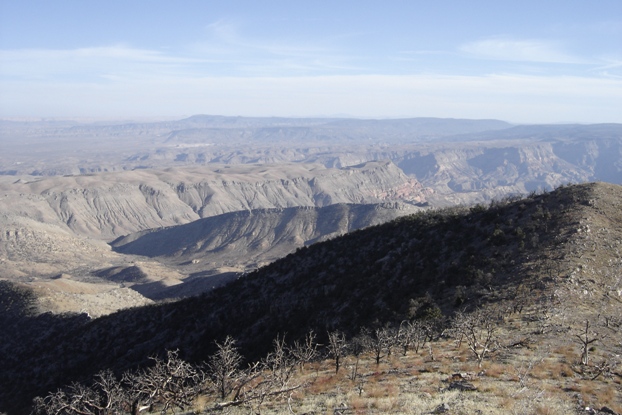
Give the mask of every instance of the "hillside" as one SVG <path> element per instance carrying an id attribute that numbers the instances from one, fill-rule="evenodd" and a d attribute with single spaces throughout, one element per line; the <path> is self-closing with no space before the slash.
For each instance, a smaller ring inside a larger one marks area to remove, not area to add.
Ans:
<path id="1" fill-rule="evenodd" d="M 291 342 L 314 328 L 324 343 L 326 330 L 342 329 L 350 338 L 362 328 L 398 324 L 405 319 L 452 317 L 456 311 L 495 307 L 507 314 L 521 310 L 516 324 L 505 327 L 504 345 L 525 342 L 541 347 L 566 341 L 560 333 L 579 332 L 586 319 L 595 322 L 606 321 L 609 340 L 599 346 L 598 356 L 620 352 L 620 244 L 622 240 L 621 187 L 607 184 L 587 184 L 564 187 L 552 192 L 492 203 L 489 207 L 454 208 L 415 214 L 302 249 L 209 294 L 172 303 L 122 311 L 90 321 L 66 323 L 62 317 L 40 317 L 9 321 L 3 338 L 0 410 L 14 412 L 27 405 L 31 397 L 73 380 L 85 380 L 104 367 L 119 372 L 147 363 L 147 357 L 177 348 L 183 358 L 196 363 L 207 358 L 214 350 L 213 341 L 231 335 L 238 339 L 243 354 L 252 360 L 267 352 L 275 335 L 286 333 Z M 38 336 L 42 318 L 46 318 L 47 333 L 54 332 L 54 343 Z M 535 325 L 546 324 L 546 330 L 535 330 Z"/>
<path id="2" fill-rule="evenodd" d="M 281 209 L 261 209 L 233 212 L 198 220 L 184 225 L 148 230 L 121 237 L 110 243 L 114 250 L 119 253 L 146 256 L 180 267 L 191 276 L 196 273 L 193 269 L 216 269 L 222 267 L 230 267 L 244 271 L 265 265 L 290 253 L 301 247 L 326 239 L 333 238 L 355 230 L 382 223 L 421 210 L 413 205 L 396 203 L 384 204 L 336 204 L 323 207 L 293 207 Z"/>
<path id="3" fill-rule="evenodd" d="M 118 309 L 150 303 L 150 299 L 187 296 L 207 290 L 245 271 L 274 260 L 311 240 L 328 237 L 387 220 L 420 208 L 430 191 L 405 175 L 392 162 L 368 162 L 344 169 L 329 169 L 319 165 L 291 165 L 217 166 L 91 174 L 62 177 L 0 176 L 0 279 L 28 284 L 38 291 L 41 311 L 83 311 L 97 317 Z M 122 236 L 128 241 L 137 232 L 150 232 L 152 239 L 158 235 L 170 238 L 169 232 L 194 234 L 198 239 L 189 243 L 199 243 L 206 226 L 219 228 L 219 234 L 203 235 L 207 240 L 213 238 L 204 248 L 215 252 L 203 255 L 204 250 L 178 246 L 189 252 L 175 258 L 147 258 L 113 252 L 107 242 Z M 358 208 L 329 208 L 315 215 L 316 208 L 347 204 L 384 204 L 376 209 L 369 206 Z M 291 215 L 299 205 L 311 209 Z M 173 231 L 175 225 L 187 225 L 180 231 Z M 221 216 L 207 222 L 199 219 Z M 241 212 L 222 217 L 229 212 Z"/>
<path id="4" fill-rule="evenodd" d="M 429 190 L 424 188 L 414 179 L 408 177 L 392 163 L 376 161 L 341 169 L 328 169 L 320 165 L 293 164 L 289 165 L 223 166 L 195 167 L 182 169 L 144 170 L 59 177 L 14 177 L 0 176 L 0 208 L 5 212 L 71 230 L 75 234 L 108 241 L 123 235 L 148 229 L 187 223 L 198 219 L 234 211 L 299 206 L 325 206 L 337 203 L 374 203 L 399 200 L 415 203 L 424 203 Z"/>

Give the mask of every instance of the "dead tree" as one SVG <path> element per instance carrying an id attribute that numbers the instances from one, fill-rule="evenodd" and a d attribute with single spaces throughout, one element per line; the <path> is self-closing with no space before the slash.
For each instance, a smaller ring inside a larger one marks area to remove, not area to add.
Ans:
<path id="1" fill-rule="evenodd" d="M 264 359 L 251 365 L 245 370 L 231 371 L 228 380 L 229 392 L 225 394 L 229 399 L 216 404 L 213 409 L 218 410 L 233 406 L 245 405 L 258 412 L 259 407 L 266 398 L 290 392 L 301 387 L 302 385 L 291 385 L 290 382 L 293 376 L 298 361 L 286 346 L 283 337 L 278 337 L 273 341 L 274 349 Z"/>
<path id="2" fill-rule="evenodd" d="M 299 363 L 301 370 L 304 369 L 304 365 L 311 362 L 317 358 L 319 354 L 318 349 L 318 345 L 316 341 L 316 334 L 312 329 L 305 337 L 305 339 L 301 342 L 295 341 L 293 346 L 290 348 L 290 352 L 292 355 Z"/>
<path id="3" fill-rule="evenodd" d="M 601 336 L 595 332 L 590 332 L 590 321 L 586 319 L 585 328 L 580 334 L 575 334 L 581 347 L 581 364 L 587 366 L 589 363 L 589 353 L 590 345 L 595 342 L 599 341 L 605 338 L 605 336 Z"/>
<path id="4" fill-rule="evenodd" d="M 112 373 L 111 371 L 107 370 L 98 373 L 95 377 L 94 385 L 89 386 L 79 383 L 74 383 L 63 390 L 48 394 L 45 398 L 35 398 L 34 403 L 33 413 L 51 415 L 102 415 L 123 413 L 124 409 L 128 407 L 127 402 L 127 394 L 121 384 Z"/>
<path id="5" fill-rule="evenodd" d="M 351 341 L 349 345 L 349 352 L 355 357 L 355 361 L 353 365 L 352 364 L 352 369 L 350 375 L 350 380 L 355 381 L 358 374 L 359 365 L 360 361 L 360 356 L 365 350 L 365 340 L 362 334 L 354 337 Z"/>
<path id="6" fill-rule="evenodd" d="M 278 389 L 286 387 L 294 373 L 294 369 L 298 361 L 290 352 L 285 343 L 284 337 L 278 336 L 273 340 L 273 351 L 268 354 L 262 361 L 261 367 L 264 372 L 264 377 L 270 380 L 270 385 Z"/>
<path id="7" fill-rule="evenodd" d="M 496 313 L 479 309 L 469 314 L 462 312 L 457 313 L 453 321 L 452 329 L 454 336 L 467 343 L 468 348 L 472 351 L 478 363 L 478 367 L 481 367 L 483 361 L 486 355 L 493 350 L 497 343 L 496 334 L 498 317 Z"/>
<path id="8" fill-rule="evenodd" d="M 332 356 L 335 362 L 335 373 L 339 372 L 342 357 L 344 356 L 347 350 L 347 344 L 344 332 L 338 331 L 328 332 L 328 347 L 329 355 Z"/>
<path id="9" fill-rule="evenodd" d="M 208 364 L 209 374 L 218 392 L 220 399 L 225 400 L 234 389 L 234 385 L 237 383 L 237 379 L 240 375 L 240 366 L 243 359 L 235 344 L 235 340 L 228 335 L 222 343 L 215 342 L 218 349 L 215 354 L 210 357 Z"/>
<path id="10" fill-rule="evenodd" d="M 394 330 L 387 328 L 379 328 L 371 332 L 365 329 L 362 333 L 362 336 L 366 349 L 370 351 L 374 354 L 376 365 L 380 363 L 381 359 L 391 354 L 391 349 L 395 344 L 396 338 Z"/>
<path id="11" fill-rule="evenodd" d="M 33 408 L 33 413 L 37 414 L 54 415 L 98 415 L 97 411 L 91 404 L 96 398 L 93 391 L 81 384 L 74 383 L 64 390 L 58 390 L 42 398 L 40 397 L 35 398 Z"/>
<path id="12" fill-rule="evenodd" d="M 418 320 L 412 321 L 403 321 L 399 326 L 397 339 L 398 343 L 402 348 L 403 354 L 405 357 L 411 348 L 417 353 L 421 347 L 423 347 L 427 341 L 429 328 L 425 324 Z"/>
<path id="13" fill-rule="evenodd" d="M 155 362 L 153 366 L 132 374 L 127 374 L 125 378 L 130 387 L 130 392 L 133 397 L 132 412 L 136 413 L 146 409 L 154 410 L 158 406 L 163 414 L 171 408 L 185 409 L 191 405 L 202 385 L 202 376 L 193 366 L 179 358 L 177 351 L 168 351 L 166 361 L 156 357 L 152 358 Z"/>
<path id="14" fill-rule="evenodd" d="M 102 414 L 114 414 L 120 412 L 127 407 L 128 399 L 129 397 L 126 390 L 111 370 L 104 370 L 95 375 L 95 378 L 93 386 L 96 390 L 100 398 L 99 407 Z"/>

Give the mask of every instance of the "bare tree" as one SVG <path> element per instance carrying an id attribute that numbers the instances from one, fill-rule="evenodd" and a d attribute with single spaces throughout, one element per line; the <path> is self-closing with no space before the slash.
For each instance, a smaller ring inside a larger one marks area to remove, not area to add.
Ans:
<path id="1" fill-rule="evenodd" d="M 579 334 L 575 334 L 581 347 L 581 365 L 589 365 L 589 353 L 590 345 L 595 342 L 599 341 L 605 338 L 607 336 L 602 336 L 596 332 L 590 331 L 590 324 L 589 320 L 586 320 L 584 330 Z"/>
<path id="2" fill-rule="evenodd" d="M 73 383 L 64 390 L 58 390 L 57 392 L 48 394 L 45 398 L 35 398 L 34 403 L 33 413 L 52 415 L 101 415 L 116 414 L 124 412 L 124 408 L 128 406 L 126 401 L 127 395 L 121 384 L 116 378 L 111 371 L 107 370 L 98 373 L 95 377 L 95 381 L 91 387 L 80 383 Z"/>
<path id="3" fill-rule="evenodd" d="M 345 336 L 343 332 L 336 330 L 328 333 L 328 338 L 329 342 L 328 345 L 329 353 L 333 358 L 335 362 L 335 373 L 339 372 L 342 357 L 345 355 L 347 348 L 347 344 Z"/>
<path id="4" fill-rule="evenodd" d="M 312 329 L 305 337 L 305 339 L 301 342 L 295 340 L 293 347 L 291 347 L 290 351 L 293 357 L 299 362 L 301 370 L 304 369 L 304 364 L 308 363 L 312 361 L 317 358 L 319 354 L 318 349 L 318 345 L 316 341 L 316 334 Z"/>
<path id="5" fill-rule="evenodd" d="M 455 336 L 462 341 L 464 340 L 476 358 L 480 368 L 486 355 L 493 350 L 493 348 L 497 343 L 496 333 L 498 316 L 495 312 L 486 310 L 479 309 L 471 313 L 458 312 L 453 321 L 452 330 Z"/>
<path id="6" fill-rule="evenodd" d="M 262 369 L 267 373 L 263 376 L 270 380 L 270 384 L 278 388 L 282 388 L 287 386 L 293 374 L 297 361 L 286 346 L 284 337 L 278 336 L 273 340 L 273 351 L 266 356 L 262 361 Z"/>
<path id="7" fill-rule="evenodd" d="M 99 408 L 102 414 L 115 414 L 121 412 L 127 405 L 129 396 L 121 383 L 116 377 L 110 369 L 104 370 L 95 375 L 94 385 L 93 386 L 98 391 L 99 399 Z"/>
<path id="8" fill-rule="evenodd" d="M 133 397 L 132 412 L 135 414 L 147 408 L 153 410 L 157 405 L 163 413 L 176 407 L 183 410 L 192 404 L 192 400 L 196 396 L 202 385 L 202 376 L 193 366 L 178 357 L 178 351 L 168 351 L 166 360 L 151 358 L 156 362 L 153 366 L 135 373 L 126 375 L 125 380 L 130 386 L 130 393 Z"/>
<path id="9" fill-rule="evenodd" d="M 87 403 L 94 398 L 92 391 L 87 388 L 83 385 L 78 383 L 74 383 L 65 390 L 59 390 L 44 397 L 37 397 L 34 401 L 33 413 L 37 414 L 56 415 L 94 415 L 98 413 Z"/>
<path id="10" fill-rule="evenodd" d="M 381 359 L 391 354 L 391 350 L 396 342 L 396 332 L 389 328 L 378 328 L 371 332 L 368 330 L 362 330 L 362 336 L 366 349 L 372 351 L 375 357 L 376 364 L 380 363 Z"/>
<path id="11" fill-rule="evenodd" d="M 220 399 L 225 400 L 233 390 L 236 382 L 236 378 L 240 375 L 239 370 L 243 359 L 235 344 L 235 340 L 228 335 L 222 343 L 215 342 L 218 349 L 215 354 L 210 357 L 208 364 L 209 372 L 218 392 Z"/>
<path id="12" fill-rule="evenodd" d="M 428 335 L 429 328 L 426 324 L 418 320 L 412 321 L 405 320 L 400 325 L 398 332 L 398 343 L 402 348 L 405 357 L 411 347 L 417 353 L 421 347 L 423 347 L 427 341 L 429 334 Z"/>
<path id="13" fill-rule="evenodd" d="M 352 365 L 352 369 L 350 375 L 350 379 L 354 381 L 358 375 L 358 371 L 360 359 L 360 355 L 365 351 L 365 340 L 362 334 L 354 337 L 351 341 L 349 345 L 349 352 L 356 358 L 354 364 Z"/>
<path id="14" fill-rule="evenodd" d="M 230 371 L 228 379 L 228 391 L 225 395 L 229 400 L 216 404 L 214 409 L 219 410 L 227 407 L 245 405 L 250 407 L 255 412 L 259 412 L 259 407 L 267 397 L 288 393 L 299 388 L 303 385 L 289 385 L 298 362 L 292 355 L 286 345 L 283 337 L 277 336 L 273 343 L 274 349 L 264 359 L 251 365 L 245 370 Z M 232 350 L 228 348 L 228 354 Z"/>

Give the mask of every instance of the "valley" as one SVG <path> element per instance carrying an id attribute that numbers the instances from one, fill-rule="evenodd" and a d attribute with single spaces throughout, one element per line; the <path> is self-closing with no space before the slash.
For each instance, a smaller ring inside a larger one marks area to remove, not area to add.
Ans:
<path id="1" fill-rule="evenodd" d="M 517 126 L 499 121 L 419 118 L 387 120 L 255 118 L 198 115 L 178 121 L 148 122 L 0 121 L 0 302 L 3 312 L 3 373 L 0 380 L 10 395 L 20 396 L 17 406 L 0 405 L 0 411 L 20 412 L 33 397 L 74 380 L 84 381 L 106 367 L 118 374 L 147 365 L 148 357 L 178 348 L 194 364 L 208 358 L 216 342 L 231 334 L 250 362 L 264 357 L 276 335 L 287 333 L 291 342 L 314 330 L 325 345 L 327 331 L 338 330 L 351 340 L 363 328 L 391 327 L 433 314 L 447 324 L 459 312 L 492 306 L 527 310 L 525 315 L 514 317 L 514 329 L 503 326 L 512 339 L 528 336 L 544 315 L 550 336 L 540 337 L 537 344 L 554 343 L 553 333 L 578 332 L 582 321 L 597 321 L 606 314 L 612 339 L 619 335 L 619 212 L 622 177 L 622 126 L 618 124 Z M 620 353 L 613 342 L 598 356 Z M 439 338 L 446 350 L 450 340 Z"/>
<path id="2" fill-rule="evenodd" d="M 35 286 L 45 284 L 49 296 L 41 310 L 84 311 L 96 316 L 124 307 L 204 292 L 310 244 L 424 209 L 489 202 L 494 199 L 554 188 L 563 184 L 598 180 L 622 183 L 622 128 L 619 124 L 516 126 L 499 121 L 421 118 L 388 120 L 258 118 L 199 115 L 176 121 L 148 122 L 0 121 L 0 222 L 3 231 L 0 237 L 0 278 Z M 131 294 L 109 306 L 81 299 L 118 291 Z M 85 290 L 73 290 L 62 305 L 55 305 L 59 281 L 71 281 Z M 140 279 L 123 277 L 139 273 Z"/>

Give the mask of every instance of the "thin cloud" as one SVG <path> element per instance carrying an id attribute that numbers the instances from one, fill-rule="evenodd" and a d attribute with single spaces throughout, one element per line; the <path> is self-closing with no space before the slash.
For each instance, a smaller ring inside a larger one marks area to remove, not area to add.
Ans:
<path id="1" fill-rule="evenodd" d="M 622 122 L 619 98 L 622 94 L 622 81 L 614 79 L 574 77 L 526 76 L 507 74 L 480 76 L 449 76 L 427 75 L 397 76 L 380 75 L 279 77 L 258 77 L 148 78 L 136 81 L 117 81 L 103 88 L 95 83 L 59 83 L 29 82 L 0 86 L 4 93 L 0 97 L 0 114 L 7 116 L 97 116 L 124 117 L 208 113 L 230 115 L 272 116 L 307 116 L 346 113 L 356 116 L 377 118 L 403 116 L 408 117 L 427 116 L 463 118 L 494 118 L 523 123 L 541 123 L 571 120 L 578 122 Z"/>
<path id="2" fill-rule="evenodd" d="M 467 43 L 460 47 L 460 51 L 477 58 L 485 59 L 510 61 L 550 63 L 573 64 L 586 64 L 590 62 L 582 58 L 565 53 L 558 45 L 553 42 L 541 40 L 519 40 L 500 37 L 496 37 Z"/>
<path id="3" fill-rule="evenodd" d="M 593 71 L 604 77 L 622 79 L 622 60 L 618 58 L 605 57 L 601 60 L 605 63 L 600 66 L 593 69 Z"/>
<path id="4" fill-rule="evenodd" d="M 245 36 L 242 32 L 240 23 L 229 20 L 220 20 L 207 26 L 209 33 L 207 43 L 208 45 L 221 44 L 220 51 L 224 45 L 227 50 L 248 50 L 275 55 L 298 56 L 304 56 L 321 54 L 331 52 L 328 48 L 319 45 L 299 42 L 293 43 L 289 42 L 285 42 L 281 39 L 277 40 L 271 39 L 260 39 L 256 37 Z"/>
<path id="5" fill-rule="evenodd" d="M 53 60 L 70 59 L 115 59 L 140 62 L 161 63 L 175 63 L 195 61 L 194 59 L 172 57 L 158 51 L 143 49 L 139 49 L 121 45 L 70 49 L 34 49 L 4 50 L 0 51 L 0 57 L 4 62 L 19 61 Z"/>
<path id="6" fill-rule="evenodd" d="M 133 76 L 144 75 L 146 67 L 153 72 L 160 72 L 204 62 L 198 59 L 182 57 L 174 57 L 158 51 L 134 48 L 122 45 L 71 49 L 61 50 L 49 49 L 0 50 L 0 74 L 3 78 L 18 79 L 52 79 L 76 77 L 76 79 L 93 78 L 100 78 L 105 79 L 120 73 Z"/>
<path id="7" fill-rule="evenodd" d="M 206 38 L 190 45 L 186 49 L 190 55 L 208 59 L 220 60 L 223 66 L 227 66 L 225 73 L 236 73 L 248 76 L 289 76 L 340 73 L 357 71 L 361 68 L 353 63 L 356 59 L 343 52 L 334 48 L 333 43 L 326 39 L 300 40 L 261 38 L 245 34 L 243 24 L 233 20 L 219 20 L 207 26 Z"/>

